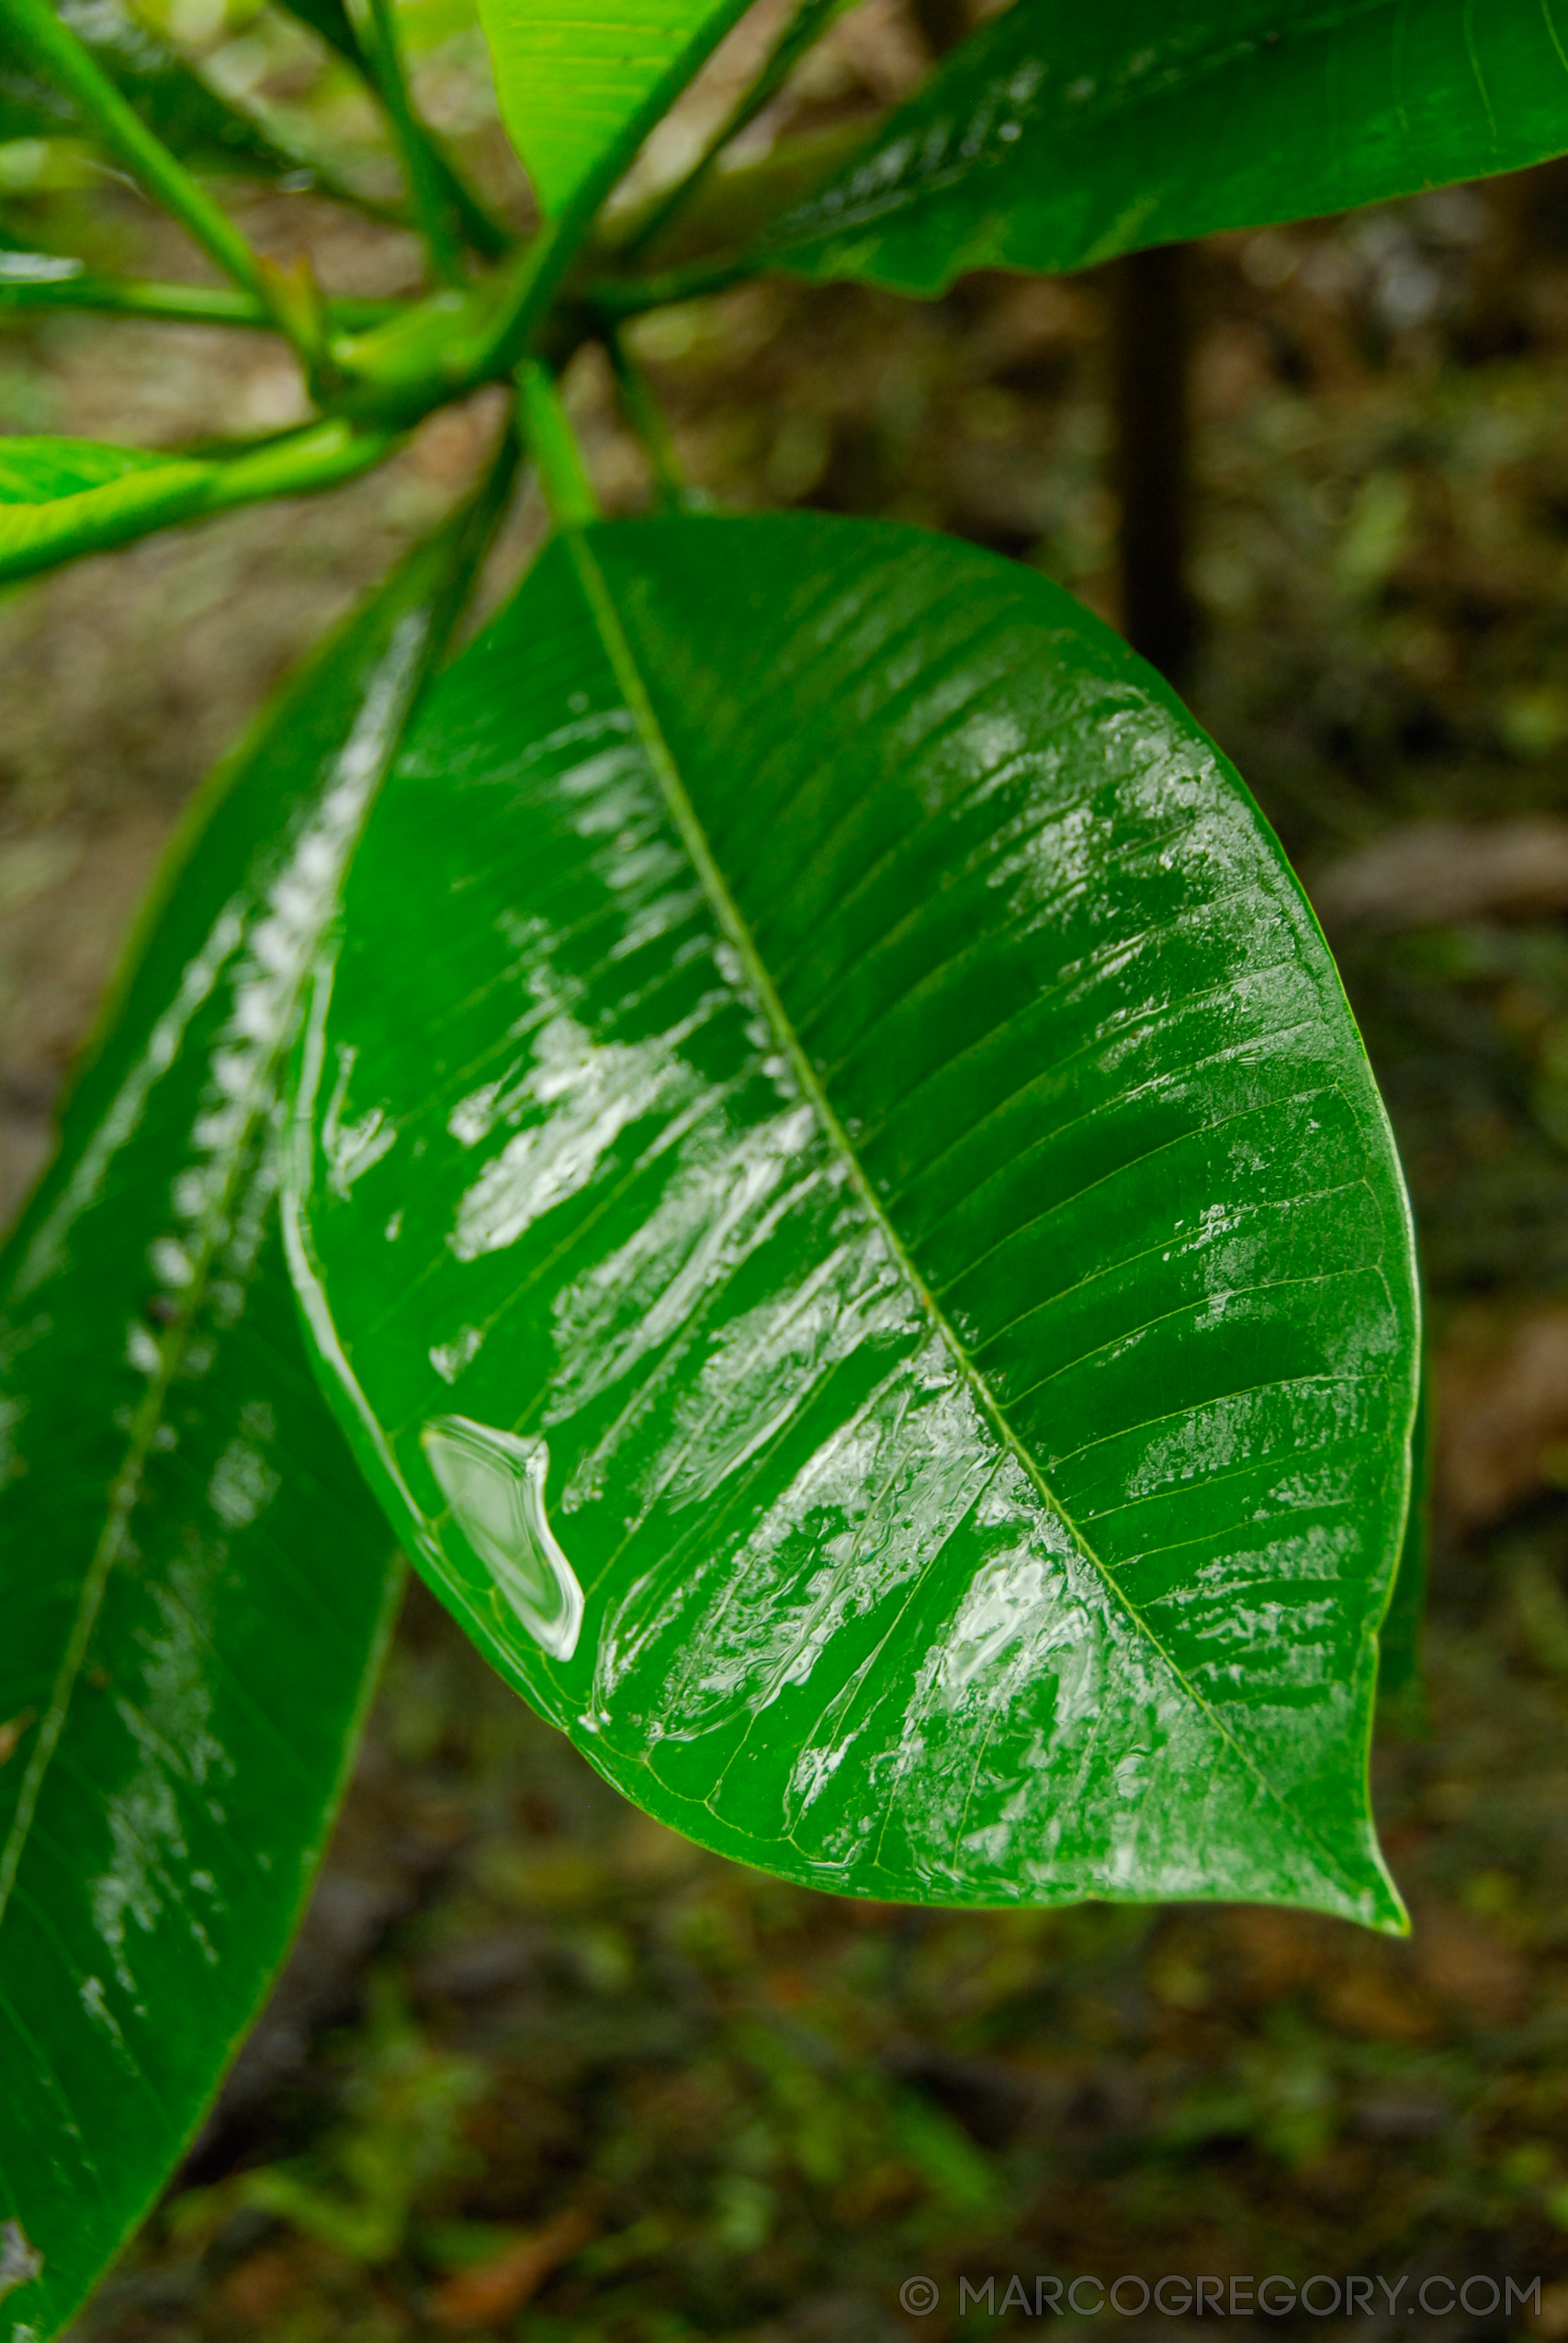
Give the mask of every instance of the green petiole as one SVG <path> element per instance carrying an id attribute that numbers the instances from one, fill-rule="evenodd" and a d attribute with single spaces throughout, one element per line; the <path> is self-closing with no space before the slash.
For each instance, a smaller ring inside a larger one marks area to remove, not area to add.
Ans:
<path id="1" fill-rule="evenodd" d="M 64 263 L 39 255 L 52 273 L 31 277 L 13 272 L 15 264 L 36 256 L 0 254 L 0 313 L 25 309 L 73 309 L 181 323 L 211 323 L 273 331 L 276 321 L 259 300 L 238 289 L 107 277 L 96 275 L 74 263 Z M 341 334 L 369 331 L 403 314 L 409 305 L 393 301 L 348 299 L 324 304 L 329 327 Z"/>
<path id="2" fill-rule="evenodd" d="M 553 522 L 561 530 L 581 527 L 601 517 L 601 508 L 583 463 L 581 450 L 550 371 L 541 361 L 529 357 L 517 369 L 521 427 L 525 443 L 536 466 Z"/>
<path id="3" fill-rule="evenodd" d="M 368 0 L 368 24 L 374 45 L 375 79 L 399 143 L 412 204 L 436 277 L 446 285 L 461 285 L 465 275 L 461 253 L 452 230 L 446 192 L 434 166 L 434 160 L 414 110 L 395 24 L 391 0 Z"/>

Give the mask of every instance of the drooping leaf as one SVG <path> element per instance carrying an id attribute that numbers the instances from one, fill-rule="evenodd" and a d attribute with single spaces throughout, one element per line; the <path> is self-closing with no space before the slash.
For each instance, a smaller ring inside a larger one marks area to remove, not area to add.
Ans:
<path id="1" fill-rule="evenodd" d="M 0 1259 L 0 2221 L 17 2223 L 43 2267 L 6 2309 L 39 2337 L 62 2325 L 155 2195 L 194 2130 L 288 1941 L 341 1787 L 397 1584 L 390 1536 L 312 1379 L 281 1253 L 276 1212 L 278 1092 L 306 972 L 344 861 L 473 564 L 483 524 L 471 516 L 418 552 L 284 692 L 245 749 L 215 780 L 171 856 L 141 948 L 67 1111 L 59 1155 Z"/>
<path id="2" fill-rule="evenodd" d="M 368 827 L 307 1027 L 285 1213 L 291 1261 L 329 1389 L 412 1554 L 493 1662 L 629 1796 L 702 1842 L 818 1887 L 956 1904 L 1175 1896 L 1275 1898 L 1399 1925 L 1366 1804 L 1377 1636 L 1404 1527 L 1418 1319 L 1407 1205 L 1386 1121 L 1321 934 L 1246 790 L 1161 683 L 1066 594 L 1019 567 L 908 529 L 795 516 L 601 526 L 556 545 L 496 625 L 439 685 Z"/>
<path id="3" fill-rule="evenodd" d="M 229 105 L 184 61 L 118 0 L 58 0 L 58 12 L 157 136 L 183 159 L 211 169 L 260 173 L 269 177 L 299 171 L 303 158 L 282 148 L 255 123 Z M 75 127 L 78 119 L 71 99 L 39 74 L 28 50 L 8 28 L 5 8 L 0 6 L 0 140 L 58 135 Z"/>
<path id="4" fill-rule="evenodd" d="M 546 213 L 555 215 L 604 175 L 607 164 L 624 163 L 706 54 L 740 15 L 746 0 L 640 0 L 630 8 L 619 0 L 481 0 L 480 15 L 491 49 L 502 118 Z"/>
<path id="5" fill-rule="evenodd" d="M 0 440 L 0 583 L 10 583 L 75 558 L 113 549 L 153 531 L 247 503 L 334 485 L 384 458 L 395 442 L 385 431 L 356 432 L 348 423 L 333 419 L 228 458 L 155 454 L 76 439 L 16 436 Z"/>
<path id="6" fill-rule="evenodd" d="M 860 277 L 915 293 L 935 293 L 963 271 L 986 266 L 1066 271 L 1158 243 L 1337 210 L 1531 164 L 1568 150 L 1568 8 L 1562 0 L 1202 0 L 1176 8 L 1150 0 L 1095 10 L 1057 0 L 1022 0 L 964 42 L 865 149 L 786 219 L 769 248 L 792 268 L 818 278 Z"/>

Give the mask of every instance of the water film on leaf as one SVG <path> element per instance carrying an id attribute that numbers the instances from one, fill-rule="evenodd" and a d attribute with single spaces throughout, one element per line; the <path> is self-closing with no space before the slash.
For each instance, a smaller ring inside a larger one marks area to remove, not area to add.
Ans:
<path id="1" fill-rule="evenodd" d="M 328 1387 L 412 1554 L 491 1659 L 634 1800 L 705 1843 L 818 1887 L 937 1903 L 1212 1896 L 1285 1900 L 1397 1928 L 1403 1914 L 1372 1835 L 1366 1780 L 1378 1635 L 1404 1524 L 1418 1319 L 1407 1205 L 1385 1117 L 1320 931 L 1246 790 L 1161 683 L 1066 594 L 1013 564 L 908 529 L 802 516 L 603 525 L 557 541 L 506 612 L 441 682 L 370 821 L 307 1026 L 285 1213 L 295 1274 Z M 569 1639 L 547 1605 L 569 1574 L 582 1605 Z"/>

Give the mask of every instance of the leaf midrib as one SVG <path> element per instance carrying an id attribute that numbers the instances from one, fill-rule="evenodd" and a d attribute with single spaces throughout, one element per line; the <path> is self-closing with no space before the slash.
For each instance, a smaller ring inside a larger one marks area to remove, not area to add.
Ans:
<path id="1" fill-rule="evenodd" d="M 1274 1806 L 1290 1814 L 1297 1830 L 1313 1840 L 1332 1874 L 1340 1875 L 1343 1867 L 1310 1823 L 1287 1805 L 1258 1763 L 1187 1674 L 1050 1486 L 926 1283 L 868 1181 L 841 1121 L 824 1092 L 715 857 L 663 731 L 606 580 L 584 532 L 569 528 L 561 533 L 608 662 L 623 693 L 673 821 L 701 879 L 721 929 L 736 952 L 773 1029 L 867 1213 L 998 1438 L 1129 1621 Z"/>

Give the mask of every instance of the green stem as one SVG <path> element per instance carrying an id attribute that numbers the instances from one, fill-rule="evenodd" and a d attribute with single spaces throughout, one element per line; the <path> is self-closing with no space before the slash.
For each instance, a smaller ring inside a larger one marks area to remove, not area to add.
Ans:
<path id="1" fill-rule="evenodd" d="M 612 331 L 606 338 L 623 412 L 649 458 L 660 510 L 675 513 L 706 510 L 710 501 L 686 480 L 680 464 L 667 419 L 647 379 L 617 333 Z"/>
<path id="2" fill-rule="evenodd" d="M 515 264 L 498 272 L 496 304 L 468 357 L 479 379 L 516 365 L 525 356 L 602 208 L 649 132 L 662 117 L 670 103 L 742 11 L 743 0 L 725 0 L 711 12 L 699 37 L 691 43 L 678 68 L 651 91 L 552 221 L 547 221 Z"/>
<path id="3" fill-rule="evenodd" d="M 492 261 L 501 260 L 515 249 L 516 238 L 490 216 L 432 131 L 422 126 L 424 146 L 435 175 L 468 245 L 479 256 Z"/>
<path id="4" fill-rule="evenodd" d="M 500 260 L 514 250 L 515 239 L 487 212 L 449 158 L 439 138 L 427 125 L 414 122 L 431 171 L 468 245 L 483 258 Z M 345 8 L 328 0 L 281 0 L 288 11 L 307 26 L 353 69 L 378 101 L 387 103 L 370 60 L 361 49 Z"/>
<path id="5" fill-rule="evenodd" d="M 185 167 L 143 124 L 82 42 L 44 0 L 5 0 L 7 24 L 33 53 L 43 70 L 67 92 L 87 121 L 120 156 L 150 194 L 193 234 L 227 276 L 257 301 L 298 348 L 298 322 L 275 294 L 252 246 Z M 309 363 L 315 353 L 300 350 Z"/>
<path id="6" fill-rule="evenodd" d="M 596 280 L 585 288 L 583 297 L 588 306 L 606 321 L 631 318 L 653 309 L 703 297 L 728 289 L 730 285 L 762 273 L 767 256 L 746 247 L 646 277 Z"/>
<path id="7" fill-rule="evenodd" d="M 619 245 L 594 244 L 583 257 L 581 294 L 584 306 L 604 320 L 634 316 L 650 309 L 714 293 L 781 263 L 787 247 L 776 238 L 776 223 L 807 194 L 869 144 L 881 126 L 881 117 L 852 122 L 783 142 L 756 163 L 725 174 L 716 184 L 693 187 L 680 242 L 694 256 L 643 276 L 621 273 L 623 254 L 642 244 L 647 219 L 638 219 Z"/>
<path id="8" fill-rule="evenodd" d="M 558 529 L 580 528 L 601 517 L 601 509 L 552 375 L 541 361 L 528 357 L 517 369 L 522 432 L 525 445 L 537 468 L 552 518 Z"/>
<path id="9" fill-rule="evenodd" d="M 458 247 L 453 235 L 447 207 L 423 128 L 414 112 L 393 14 L 392 0 L 369 0 L 377 81 L 400 147 L 414 209 L 436 277 L 447 285 L 462 284 L 465 274 Z"/>
<path id="10" fill-rule="evenodd" d="M 591 182 L 553 221 L 547 221 L 510 267 L 498 272 L 495 303 L 470 352 L 470 364 L 480 379 L 511 369 L 519 362 L 559 289 L 597 209 L 604 189 Z"/>
<path id="11" fill-rule="evenodd" d="M 875 126 L 862 122 L 791 142 L 758 164 L 725 175 L 717 190 L 723 201 L 698 205 L 704 232 L 724 249 L 683 266 L 643 277 L 612 275 L 616 255 L 587 238 L 598 205 L 626 163 L 625 143 L 565 209 L 489 279 L 462 294 L 447 289 L 415 305 L 388 326 L 361 336 L 337 336 L 330 355 L 354 386 L 341 405 L 367 417 L 412 422 L 432 406 L 510 372 L 549 320 L 569 338 L 579 338 L 594 315 L 606 321 L 710 293 L 759 274 L 776 259 L 765 240 L 770 221 L 866 141 Z M 567 303 L 555 304 L 563 284 L 569 285 Z"/>
<path id="12" fill-rule="evenodd" d="M 19 279 L 0 273 L 0 314 L 21 309 L 66 308 L 182 323 L 210 323 L 273 330 L 276 320 L 255 299 L 234 289 L 100 277 L 85 272 L 37 280 Z M 337 332 L 367 331 L 396 319 L 409 305 L 391 301 L 345 300 L 326 304 L 329 324 Z"/>
<path id="13" fill-rule="evenodd" d="M 849 4 L 849 0 L 800 0 L 750 88 L 741 96 L 688 173 L 656 201 L 618 250 L 628 259 L 643 252 L 704 187 L 725 149 L 756 119 L 783 85 L 798 62 L 828 26 Z"/>

